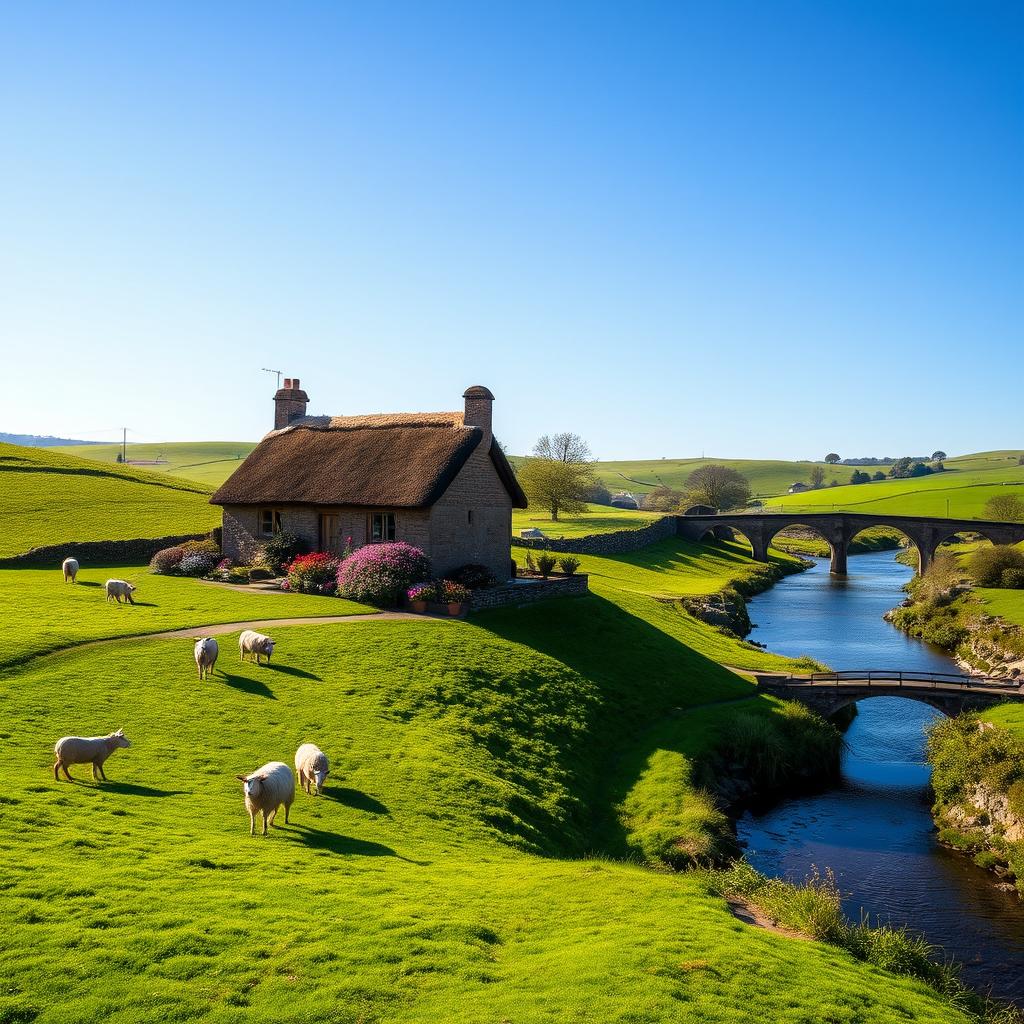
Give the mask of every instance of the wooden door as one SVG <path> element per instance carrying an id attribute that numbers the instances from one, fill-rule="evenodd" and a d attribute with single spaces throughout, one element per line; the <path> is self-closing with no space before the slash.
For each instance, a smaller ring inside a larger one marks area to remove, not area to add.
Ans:
<path id="1" fill-rule="evenodd" d="M 321 514 L 319 518 L 319 533 L 320 539 L 319 550 L 332 552 L 336 554 L 341 554 L 341 543 L 339 523 L 339 516 L 335 514 Z"/>

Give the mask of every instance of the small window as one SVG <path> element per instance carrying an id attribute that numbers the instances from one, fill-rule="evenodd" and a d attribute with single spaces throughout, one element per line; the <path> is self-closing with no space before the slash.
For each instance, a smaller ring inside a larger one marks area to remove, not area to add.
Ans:
<path id="1" fill-rule="evenodd" d="M 279 510 L 271 509 L 261 509 L 259 515 L 259 522 L 260 534 L 263 536 L 272 536 L 276 533 L 282 531 L 281 514 Z"/>
<path id="2" fill-rule="evenodd" d="M 396 536 L 396 517 L 394 513 L 375 513 L 370 516 L 370 543 L 377 543 L 394 541 Z"/>
<path id="3" fill-rule="evenodd" d="M 473 510 L 467 510 L 467 522 L 469 526 L 473 525 L 474 517 Z"/>

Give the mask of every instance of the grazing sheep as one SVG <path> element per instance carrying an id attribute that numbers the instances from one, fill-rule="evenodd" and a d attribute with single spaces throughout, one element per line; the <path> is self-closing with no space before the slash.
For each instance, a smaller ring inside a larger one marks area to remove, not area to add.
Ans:
<path id="1" fill-rule="evenodd" d="M 135 605 L 131 594 L 137 589 L 134 585 L 122 580 L 108 579 L 105 584 L 106 598 L 108 602 L 114 598 L 120 605 L 122 598 L 129 603 Z"/>
<path id="2" fill-rule="evenodd" d="M 244 661 L 247 653 L 251 659 L 254 654 L 258 665 L 262 654 L 266 656 L 269 662 L 275 646 L 275 641 L 264 635 L 248 629 L 241 632 L 239 639 L 240 661 Z"/>
<path id="3" fill-rule="evenodd" d="M 59 778 L 58 770 L 62 770 L 69 781 L 74 781 L 68 770 L 68 765 L 90 763 L 93 767 L 93 778 L 97 779 L 97 771 L 103 780 L 107 779 L 103 767 L 105 761 L 117 748 L 127 748 L 132 745 L 124 734 L 123 729 L 118 730 L 106 736 L 94 737 L 67 736 L 58 740 L 54 748 L 56 759 L 53 769 L 55 781 Z"/>
<path id="4" fill-rule="evenodd" d="M 310 795 L 311 785 L 315 785 L 316 796 L 320 794 L 329 772 L 329 763 L 327 757 L 314 743 L 304 743 L 298 749 L 295 756 L 295 765 L 299 778 L 300 784 L 306 793 Z"/>
<path id="5" fill-rule="evenodd" d="M 268 825 L 273 824 L 279 807 L 282 803 L 285 808 L 285 823 L 289 822 L 289 810 L 295 795 L 294 777 L 287 765 L 281 762 L 270 762 L 248 775 L 237 775 L 237 779 L 242 782 L 245 795 L 245 805 L 250 817 L 250 836 L 255 834 L 255 818 L 259 813 L 263 813 L 263 822 L 262 835 L 267 836 Z"/>
<path id="6" fill-rule="evenodd" d="M 214 638 L 201 638 L 196 641 L 194 648 L 194 656 L 200 680 L 211 676 L 219 653 L 219 646 Z"/>
<path id="7" fill-rule="evenodd" d="M 65 584 L 69 581 L 74 584 L 80 567 L 79 563 L 75 558 L 69 557 L 62 562 L 62 570 Z"/>

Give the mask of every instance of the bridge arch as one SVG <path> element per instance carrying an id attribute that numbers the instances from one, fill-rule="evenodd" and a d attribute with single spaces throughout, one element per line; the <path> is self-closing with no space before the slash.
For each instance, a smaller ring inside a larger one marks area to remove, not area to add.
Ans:
<path id="1" fill-rule="evenodd" d="M 855 532 L 850 535 L 847 543 L 850 547 L 860 537 L 868 531 L 881 528 L 899 534 L 904 540 L 903 548 L 913 549 L 917 557 L 917 567 L 919 571 L 921 560 L 921 550 L 917 539 L 912 534 L 899 526 L 887 524 L 874 524 L 857 528 Z M 884 548 L 880 548 L 877 550 L 891 550 Z"/>
<path id="2" fill-rule="evenodd" d="M 817 535 L 828 545 L 831 565 L 830 570 L 833 575 L 846 575 L 847 569 L 847 542 L 840 532 L 825 525 L 816 525 L 813 521 L 805 522 L 796 519 L 776 525 L 770 523 L 762 533 L 763 541 L 766 551 L 778 533 L 785 529 L 798 528 L 806 530 Z"/>

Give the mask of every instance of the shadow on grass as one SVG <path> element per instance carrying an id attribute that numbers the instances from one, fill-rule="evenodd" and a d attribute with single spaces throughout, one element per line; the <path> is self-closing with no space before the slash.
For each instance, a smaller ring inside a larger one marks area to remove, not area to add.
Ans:
<path id="1" fill-rule="evenodd" d="M 306 826 L 290 823 L 286 825 L 274 826 L 279 831 L 289 834 L 304 845 L 312 849 L 324 850 L 341 855 L 374 857 L 381 856 L 393 857 L 418 866 L 424 866 L 430 862 L 412 860 L 403 856 L 393 849 L 382 844 Z"/>
<path id="2" fill-rule="evenodd" d="M 135 600 L 137 601 L 131 602 L 132 606 L 139 607 L 158 607 L 160 606 L 152 602 L 146 602 Z"/>
<path id="3" fill-rule="evenodd" d="M 134 783 L 110 781 L 98 781 L 94 783 L 90 780 L 85 784 L 100 791 L 114 793 L 121 795 L 151 798 L 160 798 L 181 795 L 187 792 L 183 790 L 166 790 Z M 86 780 L 75 780 L 80 783 Z"/>
<path id="4" fill-rule="evenodd" d="M 276 672 L 297 677 L 315 680 L 316 681 L 322 681 L 321 677 L 313 673 L 299 668 L 295 666 L 268 663 L 264 667 Z"/>
<path id="5" fill-rule="evenodd" d="M 350 788 L 333 786 L 324 789 L 323 794 L 324 798 L 332 799 L 351 808 L 381 815 L 389 815 L 390 811 L 384 804 L 364 792 Z"/>
<path id="6" fill-rule="evenodd" d="M 225 684 L 233 688 L 253 695 L 260 696 L 273 700 L 277 699 L 272 690 L 264 683 L 244 676 L 236 675 L 222 671 L 221 675 Z"/>
<path id="7" fill-rule="evenodd" d="M 86 581 L 78 581 L 76 585 L 79 586 L 86 587 L 99 588 L 103 586 L 102 584 L 97 581 Z"/>

